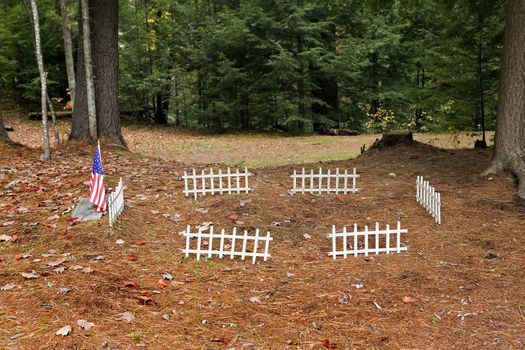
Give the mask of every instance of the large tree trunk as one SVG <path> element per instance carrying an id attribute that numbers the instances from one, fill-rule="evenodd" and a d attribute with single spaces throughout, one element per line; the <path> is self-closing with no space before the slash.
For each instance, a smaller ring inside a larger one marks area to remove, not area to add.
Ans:
<path id="1" fill-rule="evenodd" d="M 120 144 L 125 144 L 121 132 L 118 99 L 118 0 L 90 0 L 91 37 L 95 82 L 95 91 L 98 137 L 109 138 Z M 89 134 L 87 110 L 87 100 L 85 84 L 86 76 L 84 66 L 83 47 L 79 44 L 79 53 L 77 63 L 77 82 L 75 107 L 70 139 L 89 139 Z M 83 36 L 83 30 L 80 35 Z"/>
<path id="2" fill-rule="evenodd" d="M 72 45 L 70 24 L 69 21 L 69 16 L 66 4 L 66 0 L 60 0 L 59 2 L 61 15 L 62 19 L 62 29 L 64 44 L 65 59 L 68 82 L 70 97 L 72 105 L 74 109 L 75 97 L 75 77 Z"/>
<path id="3" fill-rule="evenodd" d="M 497 115 L 496 134 L 494 155 L 491 164 L 484 174 L 497 173 L 508 170 L 515 174 L 519 182 L 518 196 L 525 200 L 525 29 L 525 0 L 509 0 L 507 4 L 507 10 L 502 59 Z"/>
<path id="4" fill-rule="evenodd" d="M 50 146 L 48 125 L 47 106 L 47 92 L 46 73 L 44 69 L 41 47 L 40 33 L 38 12 L 36 2 L 36 0 L 31 0 L 32 19 L 34 32 L 35 46 L 35 50 L 37 62 L 41 83 L 41 103 L 42 111 L 43 133 L 43 152 L 40 159 L 46 161 L 50 160 Z"/>
<path id="5" fill-rule="evenodd" d="M 98 139 L 97 126 L 97 116 L 95 94 L 95 88 L 92 57 L 90 22 L 90 13 L 88 0 L 81 0 L 82 23 L 83 33 L 83 40 L 82 40 L 84 52 L 84 63 L 86 87 L 87 106 L 89 130 L 90 139 L 94 141 Z"/>
<path id="6" fill-rule="evenodd" d="M 118 100 L 119 67 L 118 44 L 118 28 L 119 4 L 118 0 L 91 0 L 93 11 L 92 17 L 93 25 L 93 52 L 95 68 L 95 89 L 96 93 L 99 137 L 103 137 L 113 139 L 117 143 L 125 144 L 121 131 L 120 122 L 120 114 Z"/>

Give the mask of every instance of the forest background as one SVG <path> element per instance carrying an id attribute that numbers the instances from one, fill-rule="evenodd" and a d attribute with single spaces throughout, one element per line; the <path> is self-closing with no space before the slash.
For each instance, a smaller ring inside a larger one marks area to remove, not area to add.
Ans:
<path id="1" fill-rule="evenodd" d="M 495 126 L 498 83 L 505 16 L 505 1 L 471 0 L 449 1 L 361 1 L 185 0 L 120 0 L 119 19 L 119 102 L 122 115 L 133 121 L 167 123 L 182 127 L 227 131 L 252 129 L 268 131 L 279 130 L 296 133 L 306 133 L 329 128 L 349 128 L 364 132 L 379 132 L 400 128 L 421 131 L 480 131 L 484 126 L 491 131 Z M 2 94 L 35 110 L 39 110 L 40 88 L 28 6 L 25 2 L 8 0 L 0 3 L 0 89 Z M 59 6 L 55 0 L 39 0 L 42 46 L 47 74 L 49 95 L 62 107 L 69 98 Z M 79 42 L 79 3 L 67 2 L 75 57 Z"/>

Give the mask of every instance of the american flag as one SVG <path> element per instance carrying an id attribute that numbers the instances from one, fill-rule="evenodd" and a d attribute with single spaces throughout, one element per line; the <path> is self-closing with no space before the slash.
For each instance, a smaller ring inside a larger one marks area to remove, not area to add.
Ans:
<path id="1" fill-rule="evenodd" d="M 101 156 L 100 148 L 100 144 L 98 144 L 94 157 L 93 162 L 90 187 L 89 200 L 92 203 L 97 207 L 96 210 L 98 212 L 104 212 L 106 209 L 106 197 L 103 176 Z"/>

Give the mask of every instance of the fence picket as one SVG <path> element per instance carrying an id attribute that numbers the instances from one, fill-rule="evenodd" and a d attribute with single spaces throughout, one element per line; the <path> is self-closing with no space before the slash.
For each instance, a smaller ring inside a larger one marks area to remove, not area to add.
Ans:
<path id="1" fill-rule="evenodd" d="M 390 228 L 389 224 L 386 224 L 386 235 L 385 242 L 386 254 L 390 254 L 391 249 L 390 248 Z M 400 242 L 397 243 L 400 244 Z"/>
<path id="2" fill-rule="evenodd" d="M 242 251 L 241 260 L 245 260 L 247 244 L 247 230 L 244 230 L 244 233 L 242 247 Z"/>
<path id="3" fill-rule="evenodd" d="M 391 230 L 389 225 L 387 224 L 385 230 L 381 230 L 378 222 L 376 222 L 374 230 L 370 231 L 367 225 L 365 226 L 363 231 L 358 231 L 357 224 L 354 224 L 354 228 L 353 231 L 347 231 L 346 226 L 343 227 L 341 232 L 337 232 L 335 225 L 332 225 L 332 232 L 328 236 L 332 241 L 332 251 L 328 253 L 335 260 L 337 256 L 341 256 L 346 259 L 349 254 L 353 254 L 355 257 L 361 254 L 367 256 L 370 254 L 374 254 L 395 252 L 399 253 L 407 250 L 407 247 L 401 245 L 401 234 L 409 231 L 405 229 L 401 229 L 401 225 L 398 220 L 396 230 Z M 348 235 L 353 237 L 353 246 L 349 249 L 347 242 Z M 338 250 L 337 236 L 342 238 L 342 250 Z M 363 236 L 363 245 L 360 247 L 358 236 Z M 385 243 L 384 247 L 381 246 L 382 235 L 385 235 Z M 397 235 L 393 241 L 390 237 L 392 235 Z M 395 247 L 391 247 L 391 242 L 395 241 Z"/>
<path id="4" fill-rule="evenodd" d="M 203 169 L 198 175 L 195 169 L 192 170 L 192 174 L 190 177 L 185 170 L 183 177 L 184 183 L 184 188 L 183 192 L 187 197 L 191 192 L 196 200 L 199 194 L 204 195 L 209 194 L 213 195 L 218 194 L 225 194 L 226 192 L 229 194 L 242 192 L 247 193 L 253 189 L 249 186 L 249 178 L 252 174 L 248 172 L 246 166 L 242 174 L 237 167 L 235 174 L 234 172 L 233 174 L 229 166 L 226 173 L 219 169 L 217 174 L 212 167 L 207 175 Z M 193 181 L 193 185 L 189 183 Z M 189 188 L 191 185 L 192 189 Z"/>
<path id="5" fill-rule="evenodd" d="M 416 181 L 416 201 L 426 210 L 430 213 L 435 220 L 437 224 L 441 224 L 441 200 L 440 193 L 436 191 L 435 187 L 430 185 L 429 181 L 425 181 L 422 176 L 417 176 Z"/>
<path id="6" fill-rule="evenodd" d="M 206 255 L 207 259 L 217 255 L 220 259 L 229 255 L 231 260 L 238 255 L 243 261 L 248 257 L 252 258 L 252 264 L 256 263 L 257 258 L 263 258 L 264 262 L 270 257 L 269 250 L 269 242 L 273 240 L 268 230 L 266 236 L 261 236 L 259 229 L 256 229 L 255 235 L 249 235 L 247 230 L 244 230 L 244 234 L 240 236 L 242 240 L 242 250 L 237 252 L 236 241 L 238 237 L 236 227 L 233 228 L 232 234 L 226 234 L 224 229 L 221 230 L 220 234 L 214 233 L 214 227 L 210 225 L 209 233 L 204 233 L 202 229 L 198 228 L 196 233 L 191 233 L 191 228 L 188 224 L 185 231 L 179 233 L 185 236 L 186 246 L 182 251 L 186 257 L 190 254 L 195 254 L 198 261 L 202 255 Z M 229 251 L 225 251 L 225 239 L 231 240 L 231 246 Z M 197 245 L 195 249 L 191 249 L 191 238 L 197 238 Z M 207 249 L 202 249 L 203 239 L 208 239 L 208 245 Z M 264 251 L 259 253 L 260 247 L 260 241 L 265 241 Z M 214 248 L 216 245 L 212 242 L 218 238 L 220 239 L 219 248 Z M 253 241 L 253 251 L 249 251 L 248 241 Z"/>
<path id="7" fill-rule="evenodd" d="M 113 192 L 109 193 L 106 199 L 106 203 L 108 211 L 109 222 L 109 226 L 113 228 L 113 223 L 115 222 L 123 211 L 124 207 L 124 195 L 122 178 L 120 178 L 118 183 Z"/>
<path id="8" fill-rule="evenodd" d="M 270 233 L 268 230 L 267 232 L 265 245 L 263 261 L 267 261 L 269 254 L 269 243 L 271 239 L 270 237 Z"/>
<path id="9" fill-rule="evenodd" d="M 352 175 L 350 174 L 346 168 L 343 174 L 338 167 L 333 173 L 329 168 L 325 174 L 322 168 L 319 168 L 319 172 L 315 174 L 314 170 L 307 171 L 302 167 L 300 174 L 294 169 L 292 174 L 293 184 L 292 193 L 316 193 L 320 194 L 325 193 L 333 193 L 337 194 L 342 193 L 347 194 L 350 192 L 355 193 L 360 190 L 356 187 L 356 179 L 359 175 L 354 167 Z M 352 178 L 352 188 L 348 188 L 349 178 Z"/>

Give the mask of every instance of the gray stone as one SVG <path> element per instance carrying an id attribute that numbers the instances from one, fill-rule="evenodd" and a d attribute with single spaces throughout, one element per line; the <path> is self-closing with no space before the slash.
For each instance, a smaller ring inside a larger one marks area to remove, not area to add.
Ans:
<path id="1" fill-rule="evenodd" d="M 103 213 L 95 211 L 96 206 L 89 202 L 88 198 L 80 198 L 76 207 L 73 211 L 71 216 L 76 218 L 80 221 L 86 221 L 99 220 L 102 216 Z"/>

